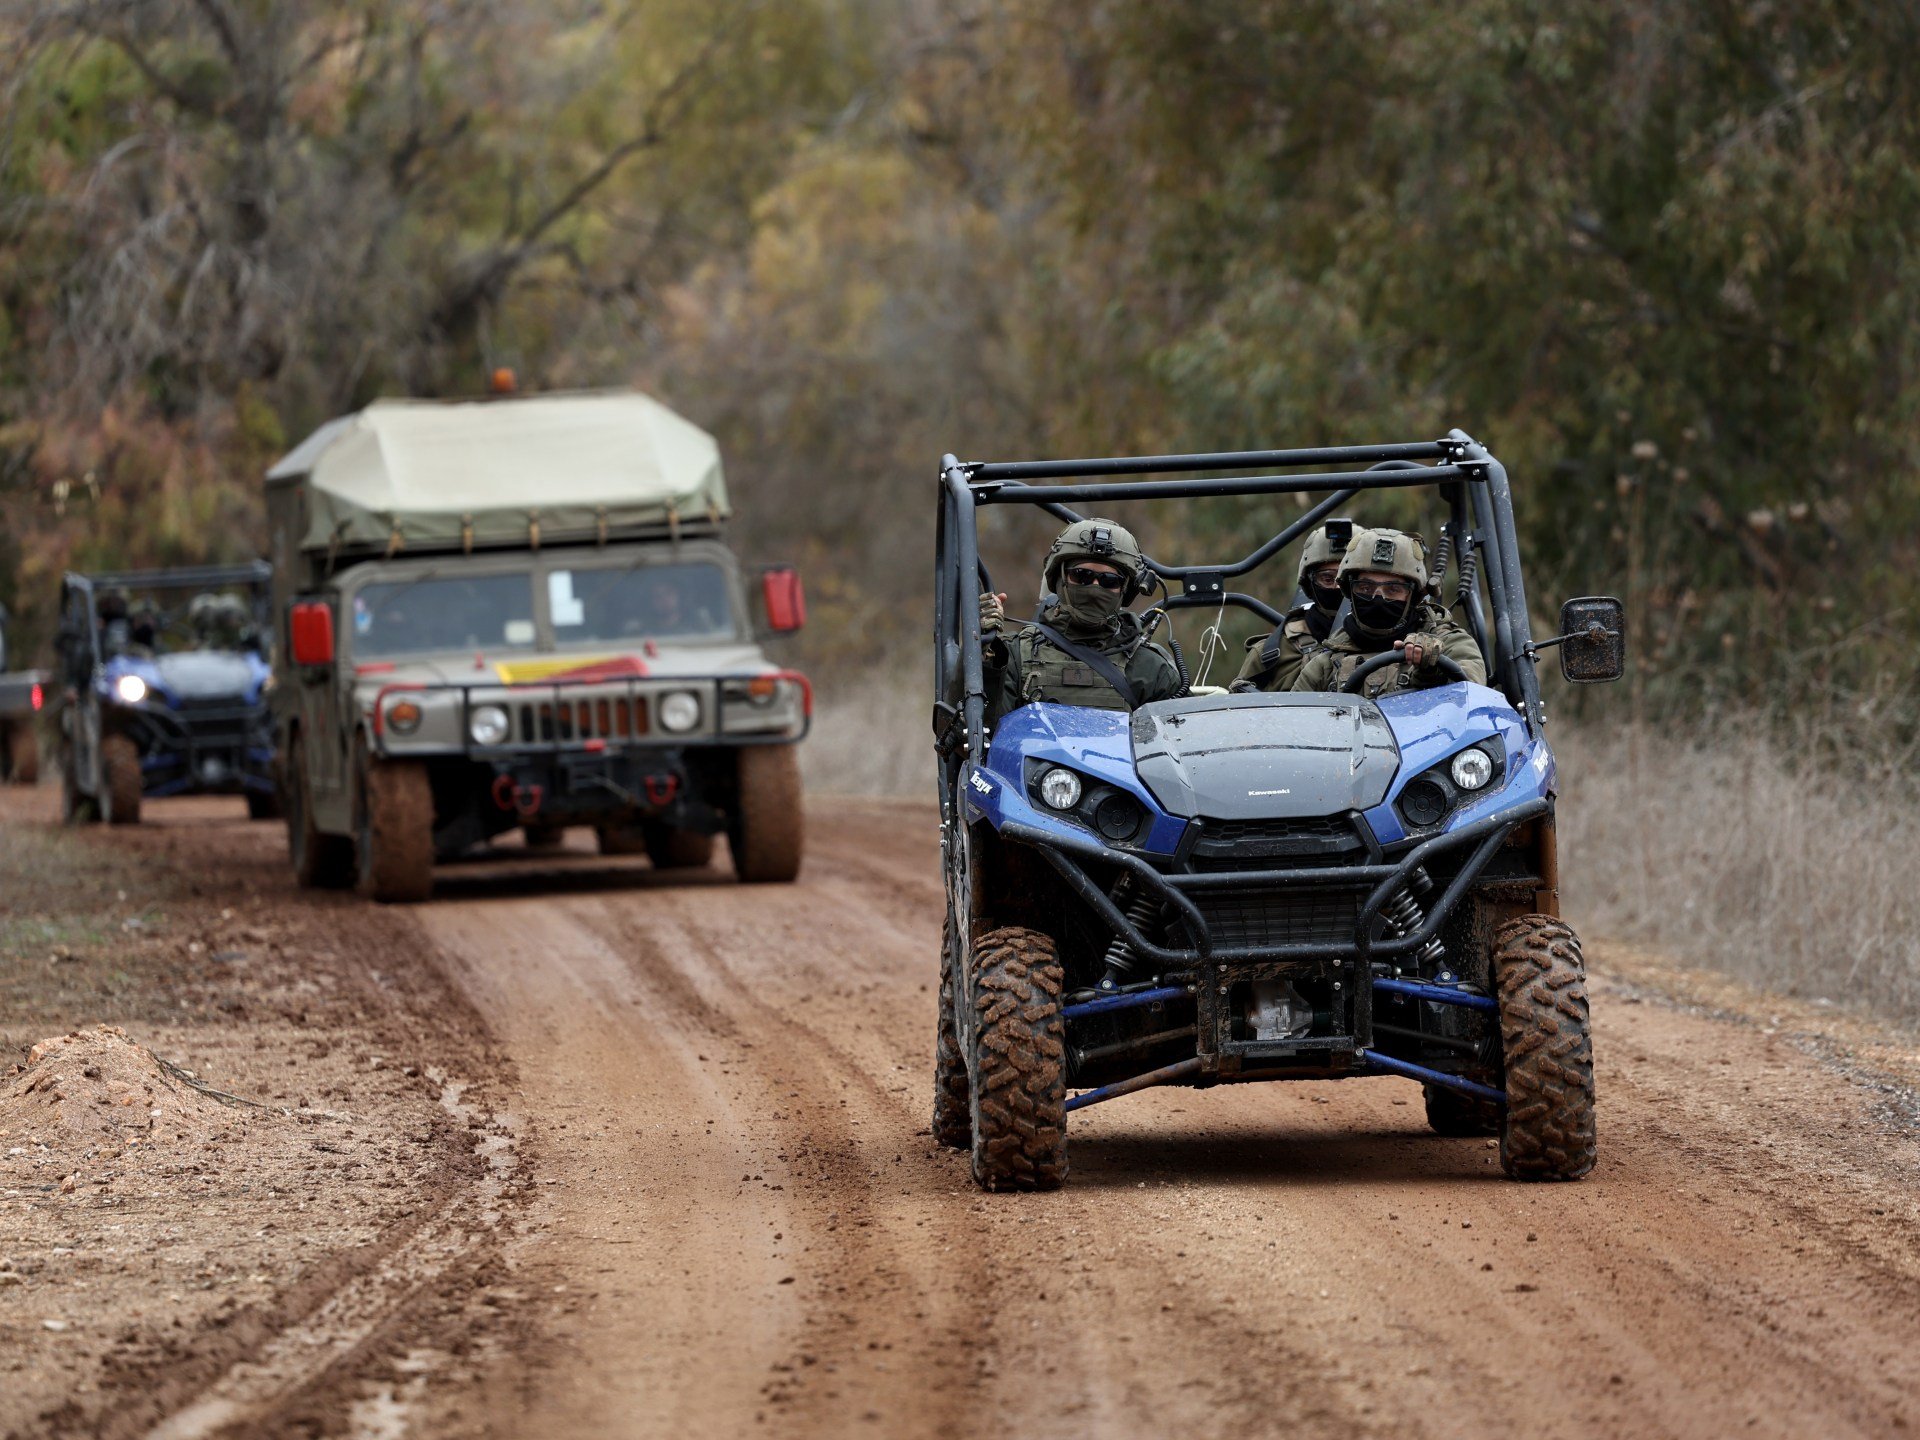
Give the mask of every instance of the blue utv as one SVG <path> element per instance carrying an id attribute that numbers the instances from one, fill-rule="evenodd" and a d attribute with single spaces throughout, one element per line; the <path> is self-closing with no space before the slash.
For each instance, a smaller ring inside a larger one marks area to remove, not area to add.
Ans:
<path id="1" fill-rule="evenodd" d="M 1595 1164 L 1594 1088 L 1585 977 L 1579 939 L 1559 916 L 1554 769 L 1536 669 L 1540 651 L 1558 645 L 1563 676 L 1576 683 L 1617 679 L 1624 667 L 1624 611 L 1611 597 L 1567 601 L 1557 637 L 1533 640 L 1506 471 L 1488 450 L 1457 429 L 1440 441 L 1273 451 L 1007 463 L 943 461 L 937 535 L 935 731 L 948 914 L 942 953 L 933 1132 L 944 1145 L 971 1151 L 974 1179 L 986 1189 L 1050 1189 L 1064 1181 L 1069 1113 L 1150 1087 L 1394 1075 L 1423 1085 L 1429 1124 L 1442 1135 L 1498 1135 L 1504 1173 L 1516 1179 L 1579 1179 Z M 1240 560 L 1179 566 L 1147 558 L 1159 599 L 1142 614 L 1150 633 L 1180 608 L 1242 607 L 1278 627 L 1282 614 L 1233 586 L 1365 491 L 1424 488 L 1445 515 L 1430 584 L 1479 644 L 1491 683 L 1477 686 L 1444 661 L 1439 685 L 1369 699 L 1356 691 L 1392 654 L 1364 661 L 1341 693 L 1230 693 L 1198 686 L 1128 713 L 1035 701 L 989 727 L 977 595 L 993 588 L 978 547 L 978 512 L 991 505 L 1031 505 L 1070 522 L 1094 503 L 1320 493 L 1295 521 Z"/>
<path id="2" fill-rule="evenodd" d="M 271 567 L 263 561 L 233 566 L 208 566 L 94 575 L 68 574 L 63 584 L 59 641 L 61 672 L 60 740 L 64 811 L 69 822 L 139 823 L 143 799 L 194 794 L 243 795 L 251 819 L 277 818 L 272 727 L 268 706 Z"/>

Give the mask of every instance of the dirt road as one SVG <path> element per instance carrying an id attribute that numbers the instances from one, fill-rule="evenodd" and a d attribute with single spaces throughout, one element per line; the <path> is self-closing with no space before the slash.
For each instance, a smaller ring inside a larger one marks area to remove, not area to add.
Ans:
<path id="1" fill-rule="evenodd" d="M 798 886 L 740 888 L 722 875 L 684 881 L 579 854 L 535 867 L 505 856 L 444 869 L 432 905 L 388 914 L 397 946 L 440 971 L 460 1000 L 447 1025 L 483 1024 L 505 1067 L 499 1086 L 526 1186 L 503 1246 L 497 1294 L 521 1308 L 514 1340 L 465 1370 L 420 1362 L 413 1383 L 356 1400 L 304 1412 L 358 1433 L 626 1436 L 1286 1433 L 1290 1435 L 1889 1435 L 1920 1423 L 1920 1147 L 1906 1094 L 1865 1083 L 1796 1028 L 1695 1012 L 1625 983 L 1594 946 L 1603 1160 L 1585 1184 L 1528 1188 L 1503 1181 L 1488 1143 L 1429 1136 L 1414 1085 L 1392 1080 L 1150 1093 L 1075 1115 L 1070 1186 L 1052 1196 L 982 1196 L 926 1134 L 939 895 L 932 813 L 915 805 L 818 808 L 806 874 Z M 441 1332 L 478 1282 L 468 1268 L 416 1274 L 412 1301 L 379 1342 L 392 1354 L 424 1353 L 406 1327 L 439 1285 Z M 189 1412 L 168 1435 L 274 1431 L 271 1389 L 249 1402 Z"/>

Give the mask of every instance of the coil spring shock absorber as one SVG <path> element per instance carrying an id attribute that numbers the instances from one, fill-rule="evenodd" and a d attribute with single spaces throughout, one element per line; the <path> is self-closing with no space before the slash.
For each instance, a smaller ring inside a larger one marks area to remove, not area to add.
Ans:
<path id="1" fill-rule="evenodd" d="M 1477 580 L 1478 560 L 1478 550 L 1469 546 L 1463 548 L 1460 564 L 1458 583 L 1451 608 L 1458 608 L 1464 605 L 1472 594 Z"/>
<path id="2" fill-rule="evenodd" d="M 1436 547 L 1430 567 L 1430 582 L 1437 594 L 1451 561 L 1453 546 L 1453 537 L 1450 530 L 1443 529 Z"/>
<path id="3" fill-rule="evenodd" d="M 1137 931 L 1144 933 L 1158 907 L 1150 895 L 1138 891 L 1130 875 L 1122 875 L 1110 896 Z M 1124 934 L 1116 931 L 1103 957 L 1103 974 L 1098 987 L 1101 992 L 1115 992 L 1132 971 L 1136 957 Z"/>
<path id="4" fill-rule="evenodd" d="M 1381 907 L 1381 914 L 1398 937 L 1414 934 L 1426 922 L 1426 914 L 1417 897 L 1431 892 L 1433 883 L 1423 867 L 1418 867 L 1409 878 L 1408 884 L 1398 891 L 1392 899 Z M 1437 934 L 1409 957 L 1412 965 L 1423 973 L 1444 962 L 1446 952 L 1444 944 Z"/>

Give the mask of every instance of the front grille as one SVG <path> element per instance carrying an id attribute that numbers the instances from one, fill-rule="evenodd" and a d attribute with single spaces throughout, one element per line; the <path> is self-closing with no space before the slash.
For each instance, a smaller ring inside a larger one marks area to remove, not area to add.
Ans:
<path id="1" fill-rule="evenodd" d="M 231 696 L 212 699 L 183 699 L 175 709 L 175 719 L 199 743 L 226 741 L 237 744 L 244 740 L 262 719 L 258 711 L 238 703 Z"/>
<path id="2" fill-rule="evenodd" d="M 1307 891 L 1292 889 L 1281 891 L 1194 891 L 1191 896 L 1210 926 L 1216 948 L 1307 943 L 1351 942 L 1355 936 L 1361 897 L 1357 890 Z"/>
<path id="3" fill-rule="evenodd" d="M 1347 815 L 1293 819 L 1227 820 L 1201 820 L 1200 836 L 1191 852 L 1196 859 L 1302 857 L 1346 854 L 1364 849 L 1364 844 Z"/>
<path id="4" fill-rule="evenodd" d="M 611 695 L 521 703 L 518 707 L 518 733 L 522 743 L 550 744 L 598 739 L 623 740 L 645 735 L 648 729 L 648 708 L 645 696 Z"/>

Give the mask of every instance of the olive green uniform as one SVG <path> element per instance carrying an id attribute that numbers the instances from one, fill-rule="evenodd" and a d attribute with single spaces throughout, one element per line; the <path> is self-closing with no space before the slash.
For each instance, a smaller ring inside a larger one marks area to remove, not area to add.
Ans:
<path id="1" fill-rule="evenodd" d="M 1393 638 L 1371 641 L 1344 628 L 1333 633 L 1320 651 L 1303 659 L 1289 688 L 1296 691 L 1337 691 L 1364 660 L 1393 648 Z M 1486 665 L 1472 634 L 1450 619 L 1438 605 L 1422 601 L 1408 638 L 1425 637 L 1437 647 L 1437 653 L 1457 663 L 1472 683 L 1486 683 Z M 1372 699 L 1396 691 L 1424 688 L 1451 682 L 1434 667 L 1418 671 L 1401 662 L 1374 671 L 1363 683 L 1364 693 Z"/>
<path id="2" fill-rule="evenodd" d="M 1091 665 L 1057 648 L 1032 624 L 983 646 L 984 674 L 989 724 L 996 724 L 1009 712 L 1036 701 L 1112 710 L 1128 710 L 1127 700 Z M 1139 704 L 1170 698 L 1180 689 L 1178 672 L 1167 650 L 1143 641 L 1141 621 L 1133 612 L 1122 611 L 1100 632 L 1089 634 L 1063 623 L 1064 618 L 1051 611 L 1043 618 L 1068 640 L 1109 660 L 1132 685 Z"/>
<path id="3" fill-rule="evenodd" d="M 1323 649 L 1333 619 L 1313 603 L 1306 603 L 1290 611 L 1276 631 L 1249 639 L 1246 646 L 1248 653 L 1237 676 L 1229 688 L 1235 692 L 1256 691 L 1278 692 L 1292 688 L 1292 682 L 1307 658 Z"/>

